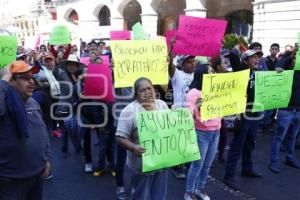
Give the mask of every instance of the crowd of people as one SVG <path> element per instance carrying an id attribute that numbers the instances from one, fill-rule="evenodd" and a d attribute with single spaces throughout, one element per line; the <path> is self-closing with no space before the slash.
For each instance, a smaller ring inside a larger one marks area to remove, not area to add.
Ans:
<path id="1" fill-rule="evenodd" d="M 92 41 L 84 48 L 78 49 L 70 44 L 58 46 L 42 45 L 36 50 L 26 49 L 19 45 L 15 61 L 1 70 L 0 101 L 0 200 L 33 200 L 42 199 L 42 180 L 52 179 L 51 166 L 51 154 L 49 136 L 61 138 L 62 143 L 61 148 L 62 156 L 67 159 L 70 155 L 69 138 L 76 153 L 80 154 L 82 149 L 85 161 L 84 171 L 98 177 L 107 171 L 116 179 L 116 194 L 118 199 L 153 200 L 166 200 L 169 170 L 179 179 L 186 179 L 185 200 L 201 199 L 210 200 L 209 195 L 204 191 L 210 169 L 216 154 L 219 162 L 225 163 L 224 182 L 229 188 L 238 191 L 240 186 L 236 181 L 237 163 L 242 157 L 242 177 L 263 178 L 254 168 L 252 153 L 255 148 L 258 129 L 265 130 L 271 128 L 275 133 L 270 145 L 271 151 L 269 169 L 276 174 L 280 172 L 279 154 L 282 146 L 286 147 L 286 164 L 300 170 L 300 164 L 295 155 L 295 151 L 300 125 L 300 73 L 296 70 L 294 75 L 291 100 L 287 108 L 252 113 L 252 105 L 254 101 L 255 71 L 275 71 L 279 73 L 294 68 L 298 45 L 287 45 L 284 52 L 280 53 L 280 47 L 276 42 L 270 46 L 270 55 L 263 57 L 262 46 L 259 42 L 251 43 L 246 51 L 241 51 L 238 43 L 233 49 L 222 49 L 218 56 L 210 58 L 205 62 L 197 57 L 188 55 L 173 55 L 172 50 L 177 39 L 173 37 L 169 49 L 169 74 L 170 80 L 168 85 L 153 85 L 150 79 L 142 77 L 136 80 L 133 87 L 115 89 L 115 102 L 103 102 L 109 111 L 105 112 L 102 106 L 92 104 L 82 107 L 79 117 L 77 111 L 82 103 L 98 102 L 98 100 L 83 98 L 85 91 L 85 79 L 87 75 L 87 66 L 80 62 L 80 57 L 88 57 L 90 63 L 102 63 L 101 55 L 109 56 L 112 74 L 114 67 L 111 51 L 105 42 Z M 142 155 L 146 150 L 139 144 L 137 127 L 136 114 L 143 111 L 150 111 L 177 108 L 187 108 L 192 112 L 201 159 L 181 165 L 146 173 L 141 172 Z M 200 112 L 202 103 L 202 80 L 204 74 L 235 72 L 250 68 L 250 74 L 247 92 L 247 112 L 231 117 L 218 118 L 205 121 L 201 120 Z M 126 193 L 123 177 L 125 163 L 130 171 L 131 194 Z M 92 152 L 92 133 L 97 135 L 97 165 L 93 166 Z M 232 141 L 227 141 L 228 132 L 234 132 Z M 226 159 L 224 152 L 227 143 L 230 147 Z M 104 127 L 93 126 L 107 121 Z M 91 126 L 81 127 L 79 121 Z"/>

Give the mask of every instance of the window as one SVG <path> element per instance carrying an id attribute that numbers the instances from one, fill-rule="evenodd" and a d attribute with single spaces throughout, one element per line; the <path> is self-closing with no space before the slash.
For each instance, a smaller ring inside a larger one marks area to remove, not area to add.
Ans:
<path id="1" fill-rule="evenodd" d="M 98 18 L 100 27 L 101 26 L 106 26 L 111 25 L 110 20 L 111 14 L 109 8 L 107 6 L 103 6 L 99 13 Z"/>
<path id="2" fill-rule="evenodd" d="M 252 34 L 253 14 L 253 13 L 247 10 L 238 10 L 240 11 L 235 11 L 227 15 L 226 14 L 226 19 L 228 22 L 227 31 L 225 32 L 230 33 L 235 33 L 238 35 L 240 35 L 248 37 L 248 39 L 250 39 Z"/>

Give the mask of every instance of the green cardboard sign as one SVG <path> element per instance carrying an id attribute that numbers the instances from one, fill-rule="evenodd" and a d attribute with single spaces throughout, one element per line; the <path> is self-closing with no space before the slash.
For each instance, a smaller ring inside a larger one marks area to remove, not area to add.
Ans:
<path id="1" fill-rule="evenodd" d="M 294 70 L 300 70 L 300 49 L 296 54 L 296 62 L 294 68 Z"/>
<path id="2" fill-rule="evenodd" d="M 300 50 L 298 50 L 296 54 L 296 64 L 295 62 L 294 70 L 300 70 Z M 298 33 L 297 36 L 298 40 L 298 44 L 300 44 L 300 33 Z"/>
<path id="3" fill-rule="evenodd" d="M 149 39 L 149 35 L 146 33 L 144 31 L 140 22 L 137 22 L 132 28 L 134 39 L 135 40 L 144 40 Z"/>
<path id="4" fill-rule="evenodd" d="M 194 123 L 191 113 L 188 109 L 184 108 L 175 111 L 169 110 L 165 110 L 141 112 L 137 115 L 137 121 L 139 140 L 139 144 L 146 150 L 142 157 L 142 171 L 147 172 L 170 167 L 200 159 L 200 155 L 197 140 Z"/>
<path id="5" fill-rule="evenodd" d="M 67 27 L 65 26 L 54 26 L 52 30 L 50 39 L 49 43 L 52 45 L 61 45 L 70 44 L 71 42 L 71 36 L 69 31 Z"/>
<path id="6" fill-rule="evenodd" d="M 12 62 L 16 60 L 17 46 L 17 40 L 16 36 L 6 35 L 1 35 L 0 38 L 0 69 L 1 69 Z"/>
<path id="7" fill-rule="evenodd" d="M 288 70 L 281 73 L 277 73 L 276 71 L 262 72 L 255 72 L 255 98 L 252 111 L 255 112 L 274 109 L 279 108 L 284 108 L 288 106 L 291 96 L 293 80 L 294 70 Z"/>

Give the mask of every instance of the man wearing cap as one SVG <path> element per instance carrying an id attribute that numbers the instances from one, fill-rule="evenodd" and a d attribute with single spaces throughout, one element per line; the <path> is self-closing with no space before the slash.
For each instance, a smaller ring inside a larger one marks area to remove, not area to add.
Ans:
<path id="1" fill-rule="evenodd" d="M 2 80 L 0 82 L 0 95 L 1 99 L 0 104 L 0 200 L 18 200 L 22 199 L 29 200 L 38 200 L 42 199 L 42 178 L 48 176 L 50 171 L 51 166 L 49 161 L 50 155 L 50 145 L 46 127 L 43 121 L 40 108 L 37 102 L 31 98 L 34 88 L 33 75 L 39 71 L 39 68 L 30 66 L 23 61 L 16 61 L 11 64 L 10 69 L 11 77 L 9 83 Z"/>
<path id="2" fill-rule="evenodd" d="M 54 56 L 50 53 L 46 53 L 44 59 L 44 66 L 42 65 L 37 61 L 36 60 L 35 64 L 39 65 L 40 69 L 39 73 L 35 74 L 34 77 L 37 84 L 36 90 L 35 90 L 33 94 L 33 98 L 40 104 L 43 112 L 44 120 L 47 125 L 48 130 L 51 134 L 55 136 L 60 137 L 61 134 L 59 130 L 55 130 L 57 129 L 57 122 L 52 120 L 51 117 L 51 112 L 49 112 L 50 109 L 52 104 L 56 102 L 60 95 L 60 87 L 59 83 L 54 76 L 52 72 L 55 66 L 55 60 Z"/>
<path id="3" fill-rule="evenodd" d="M 54 76 L 52 72 L 55 66 L 55 60 L 54 56 L 50 53 L 46 53 L 45 57 L 44 58 L 44 66 L 42 65 L 40 66 L 41 70 L 35 76 L 34 75 L 35 79 L 41 88 L 46 88 L 48 93 L 53 97 L 58 97 L 60 94 L 60 87 L 58 82 Z"/>
<path id="4" fill-rule="evenodd" d="M 175 38 L 173 39 L 172 39 L 169 52 L 170 52 L 169 75 L 171 80 L 173 91 L 173 108 L 187 107 L 186 102 L 186 96 L 189 91 L 189 87 L 194 77 L 194 72 L 196 68 L 196 65 L 195 56 L 187 55 L 180 55 L 176 56 L 177 68 L 173 63 L 172 49 L 175 42 Z M 172 171 L 176 178 L 182 179 L 186 178 L 186 176 L 185 171 L 183 167 L 177 166 L 178 167 L 174 167 Z"/>
<path id="5" fill-rule="evenodd" d="M 243 53 L 241 58 L 243 63 L 250 69 L 250 75 L 249 82 L 247 90 L 247 103 L 246 112 L 242 114 L 236 119 L 235 124 L 235 129 L 228 156 L 225 169 L 224 182 L 229 188 L 236 190 L 240 190 L 235 180 L 235 175 L 237 163 L 242 154 L 242 171 L 241 175 L 244 177 L 255 178 L 261 178 L 263 176 L 254 171 L 252 159 L 252 152 L 255 148 L 256 136 L 258 122 L 262 117 L 261 113 L 252 113 L 252 107 L 254 100 L 255 73 L 255 71 L 259 71 L 259 66 L 260 60 L 263 54 L 260 50 L 248 50 Z"/>

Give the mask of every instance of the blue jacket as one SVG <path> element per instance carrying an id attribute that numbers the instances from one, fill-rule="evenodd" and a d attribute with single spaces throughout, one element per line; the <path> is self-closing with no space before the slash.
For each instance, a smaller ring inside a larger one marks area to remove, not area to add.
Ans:
<path id="1" fill-rule="evenodd" d="M 26 178 L 35 176 L 41 174 L 45 168 L 46 164 L 46 161 L 50 159 L 50 145 L 47 130 L 42 118 L 41 110 L 37 102 L 30 97 L 27 102 L 23 102 L 24 107 L 27 120 L 26 123 L 30 132 L 30 137 L 23 137 L 19 135 L 18 125 L 14 122 L 12 114 L 6 104 L 4 109 L 0 116 L 0 177 L 15 178 Z M 3 98 L 3 90 L 0 94 L 1 98 Z M 0 101 L 2 106 L 4 101 Z M 17 116 L 18 112 L 13 114 Z"/>
<path id="2" fill-rule="evenodd" d="M 4 115 L 6 111 L 9 115 L 14 125 L 16 125 L 17 131 L 19 136 L 22 137 L 29 137 L 28 120 L 27 118 L 23 100 L 16 90 L 6 82 L 2 80 L 0 80 L 0 117 Z"/>

